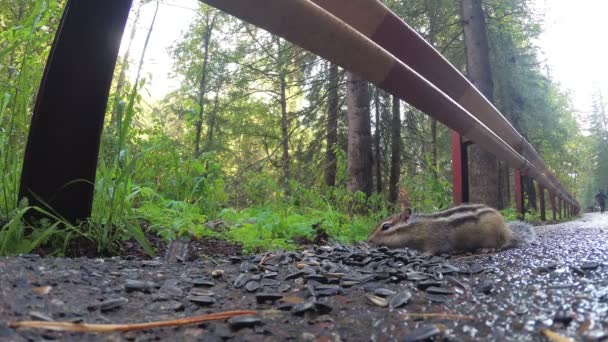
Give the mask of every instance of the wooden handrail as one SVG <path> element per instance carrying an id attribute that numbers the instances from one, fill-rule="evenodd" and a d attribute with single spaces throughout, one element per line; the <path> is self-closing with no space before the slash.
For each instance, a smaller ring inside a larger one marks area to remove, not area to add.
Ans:
<path id="1" fill-rule="evenodd" d="M 200 0 L 206 3 L 280 36 L 338 65 L 359 74 L 372 83 L 407 102 L 463 135 L 515 168 L 534 178 L 543 186 L 578 208 L 577 204 L 559 182 L 554 182 L 551 172 L 531 146 L 484 96 L 430 45 L 401 20 L 377 1 L 355 0 Z M 411 46 L 400 39 L 410 38 Z M 531 156 L 534 160 L 530 161 L 524 156 Z M 410 50 L 405 50 L 399 46 L 407 46 Z"/>

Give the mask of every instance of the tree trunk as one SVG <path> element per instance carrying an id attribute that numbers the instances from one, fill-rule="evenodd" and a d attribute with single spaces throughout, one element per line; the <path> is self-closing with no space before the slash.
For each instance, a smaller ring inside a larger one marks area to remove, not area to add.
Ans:
<path id="1" fill-rule="evenodd" d="M 498 176 L 499 184 L 498 193 L 504 206 L 508 206 L 510 202 L 510 170 L 509 166 L 507 163 L 499 161 L 498 164 Z"/>
<path id="2" fill-rule="evenodd" d="M 350 178 L 348 185 L 348 189 L 353 192 L 361 191 L 368 196 L 371 195 L 373 187 L 372 166 L 373 161 L 372 154 L 370 119 L 370 96 L 368 83 L 361 77 L 351 72 L 347 72 L 348 86 L 347 100 L 348 104 L 348 170 Z"/>
<path id="3" fill-rule="evenodd" d="M 326 158 L 325 181 L 328 186 L 335 186 L 336 181 L 337 163 L 337 159 L 335 151 L 338 136 L 337 136 L 339 101 L 338 82 L 339 84 L 338 66 L 332 63 L 329 70 L 328 108 L 327 129 L 327 143 Z"/>
<path id="4" fill-rule="evenodd" d="M 393 95 L 392 102 L 392 113 L 391 136 L 391 168 L 389 190 L 389 202 L 394 204 L 397 202 L 399 190 L 399 183 L 401 171 L 401 127 L 400 104 L 400 99 Z"/>
<path id="5" fill-rule="evenodd" d="M 283 155 L 282 153 L 283 186 L 287 186 L 290 179 L 290 166 L 289 143 L 289 121 L 287 109 L 287 84 L 285 72 L 285 59 L 282 51 L 284 48 L 281 43 L 281 39 L 276 37 L 277 50 L 278 70 L 279 74 L 280 90 L 281 121 L 282 143 Z"/>
<path id="6" fill-rule="evenodd" d="M 526 209 L 532 209 L 536 211 L 537 209 L 537 203 L 536 190 L 535 188 L 533 179 L 529 177 L 525 176 L 523 178 L 524 189 L 526 197 L 528 201 L 527 202 L 528 205 Z"/>
<path id="7" fill-rule="evenodd" d="M 204 115 L 206 90 L 207 86 L 207 79 L 209 59 L 209 47 L 213 30 L 217 16 L 217 13 L 213 14 L 207 13 L 205 33 L 203 39 L 203 50 L 204 58 L 199 85 L 199 114 L 195 124 L 196 128 L 195 145 L 195 158 L 199 158 L 201 150 L 200 146 L 201 144 L 202 128 Z"/>
<path id="8" fill-rule="evenodd" d="M 219 106 L 219 94 L 222 87 L 222 82 L 220 82 L 217 88 L 214 101 L 214 107 L 209 120 L 209 125 L 207 135 L 207 140 L 205 150 L 208 151 L 212 150 L 213 148 L 214 132 L 217 119 L 218 112 Z"/>
<path id="9" fill-rule="evenodd" d="M 128 67 L 131 49 L 137 30 L 137 25 L 139 21 L 141 9 L 143 2 L 140 2 L 136 10 L 132 28 L 131 28 L 128 45 L 124 55 L 120 66 L 121 68 L 117 81 L 114 99 L 114 103 L 112 108 L 111 119 L 111 123 L 113 126 L 116 122 L 118 115 L 119 106 L 122 95 L 124 91 L 126 80 L 126 71 Z"/>
<path id="10" fill-rule="evenodd" d="M 467 60 L 468 76 L 471 81 L 489 101 L 494 102 L 494 88 L 490 66 L 489 47 L 487 37 L 487 29 L 484 14 L 482 9 L 481 0 L 461 0 L 461 6 L 464 30 L 464 36 Z M 503 204 L 499 195 L 498 162 L 495 156 L 481 149 L 476 145 L 472 145 L 470 156 L 470 175 L 469 179 L 470 189 L 470 198 L 472 202 L 480 202 L 496 208 L 502 208 Z"/>
<path id="11" fill-rule="evenodd" d="M 438 170 L 439 172 L 438 161 L 437 136 L 437 120 L 433 118 L 432 117 L 431 125 L 432 147 L 432 161 L 431 159 L 432 166 L 432 170 L 433 174 L 437 179 Z"/>
<path id="12" fill-rule="evenodd" d="M 441 4 L 435 2 L 425 1 L 425 10 L 427 14 L 429 21 L 429 27 L 427 41 L 433 46 L 435 46 L 436 37 L 437 37 L 439 29 L 437 19 L 439 14 L 439 10 L 437 6 Z M 437 121 L 435 118 L 431 118 L 431 166 L 432 172 L 435 178 L 437 178 L 438 168 L 438 156 L 437 141 Z"/>
<path id="13" fill-rule="evenodd" d="M 382 171 L 381 148 L 381 128 L 380 124 L 381 120 L 381 115 L 380 94 L 380 90 L 376 87 L 375 94 L 375 131 L 374 140 L 375 160 L 376 182 L 376 192 L 381 194 L 382 190 Z"/>
<path id="14" fill-rule="evenodd" d="M 416 126 L 417 122 L 414 111 L 410 109 L 409 111 L 405 113 L 406 121 L 407 135 L 410 139 L 416 137 Z M 409 147 L 410 155 L 406 152 L 406 167 L 407 177 L 414 177 L 417 172 L 417 168 L 414 162 L 414 157 L 416 154 L 413 147 Z"/>

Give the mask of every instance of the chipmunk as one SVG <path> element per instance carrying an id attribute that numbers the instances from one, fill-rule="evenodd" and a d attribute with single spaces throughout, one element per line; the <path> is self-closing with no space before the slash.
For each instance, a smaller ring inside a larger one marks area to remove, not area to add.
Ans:
<path id="1" fill-rule="evenodd" d="M 459 252 L 472 252 L 491 249 L 499 250 L 514 247 L 527 246 L 537 238 L 533 228 L 530 224 L 517 221 L 506 224 L 502 215 L 496 210 L 483 204 L 464 204 L 446 210 L 428 214 L 412 214 L 411 209 L 407 208 L 400 213 L 380 222 L 368 238 L 368 243 L 375 246 L 385 246 L 391 248 L 397 248 L 406 247 L 420 250 L 429 254 L 439 254 Z"/>

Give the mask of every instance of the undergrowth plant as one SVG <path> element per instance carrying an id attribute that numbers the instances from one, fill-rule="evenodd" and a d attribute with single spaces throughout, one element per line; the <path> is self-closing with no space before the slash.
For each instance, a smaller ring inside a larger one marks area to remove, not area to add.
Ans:
<path id="1" fill-rule="evenodd" d="M 0 32 L 0 205 L 0 255 L 5 255 L 30 252 L 39 245 L 47 242 L 52 238 L 73 227 L 65 227 L 60 220 L 51 216 L 36 227 L 25 222 L 26 213 L 35 211 L 41 214 L 49 213 L 37 207 L 28 206 L 25 201 L 19 201 L 19 182 L 31 113 L 53 37 L 64 3 L 57 0 L 33 0 L 21 3 L 24 9 L 12 22 L 1 24 L 9 26 Z"/>
<path id="2" fill-rule="evenodd" d="M 419 173 L 413 177 L 407 178 L 402 181 L 403 185 L 407 190 L 411 202 L 411 206 L 417 210 L 424 212 L 430 212 L 450 207 L 452 204 L 452 190 L 451 183 L 443 177 L 432 172 L 422 172 L 424 173 Z"/>
<path id="3" fill-rule="evenodd" d="M 58 21 L 61 8 L 60 2 L 56 0 L 33 0 L 28 11 L 12 26 L 0 33 L 0 171 L 2 175 L 0 179 L 0 216 L 6 220 L 18 204 L 19 180 L 22 164 L 22 159 L 35 95 L 38 89 L 44 66 L 49 51 L 53 33 Z"/>
<path id="4" fill-rule="evenodd" d="M 278 249 L 293 249 L 297 246 L 296 242 L 300 237 L 310 241 L 320 232 L 327 234 L 334 242 L 349 243 L 365 240 L 376 223 L 391 211 L 382 196 L 376 195 L 367 198 L 361 193 L 353 193 L 341 188 L 335 188 L 323 194 L 317 190 L 308 188 L 294 182 L 290 185 L 289 197 L 285 195 L 278 187 L 273 186 L 273 182 L 270 178 L 266 178 L 265 183 L 270 185 L 265 189 L 275 189 L 275 200 L 254 204 L 248 208 L 240 211 L 231 208 L 223 210 L 220 215 L 229 229 L 225 234 L 228 239 L 243 245 L 245 251 L 250 252 Z M 260 177 L 255 177 L 251 182 L 260 183 Z M 349 213 L 354 207 L 357 213 Z"/>
<path id="5" fill-rule="evenodd" d="M 295 66 L 296 58 L 289 58 L 293 70 L 283 82 L 276 82 L 275 63 L 268 64 L 256 57 L 258 50 L 268 53 L 273 49 L 253 49 L 226 35 L 230 31 L 238 32 L 242 25 L 223 17 L 211 36 L 207 26 L 193 26 L 197 32 L 182 37 L 185 42 L 174 53 L 177 65 L 174 71 L 182 80 L 182 87 L 160 102 L 144 99 L 146 80 L 141 75 L 146 47 L 139 57 L 136 81 L 117 84 L 110 97 L 111 118 L 105 124 L 95 183 L 93 213 L 89 220 L 78 225 L 68 223 L 51 209 L 43 210 L 18 202 L 19 179 L 31 112 L 51 43 L 65 0 L 33 0 L 12 3 L 14 7 L 23 9 L 24 15 L 5 26 L 6 15 L 0 17 L 0 40 L 0 208 L 0 255 L 31 252 L 43 244 L 56 255 L 62 254 L 71 241 L 85 240 L 94 244 L 100 254 L 113 254 L 124 240 L 135 239 L 150 255 L 154 254 L 145 234 L 155 234 L 168 241 L 183 237 L 201 238 L 211 236 L 242 244 L 246 252 L 297 248 L 299 243 L 313 241 L 321 236 L 343 244 L 365 240 L 379 220 L 400 210 L 387 202 L 386 193 L 369 195 L 347 190 L 349 175 L 345 148 L 347 133 L 343 118 L 339 119 L 338 139 L 335 143 L 335 186 L 327 186 L 323 178 L 327 164 L 321 154 L 326 149 L 325 130 L 325 82 L 320 67 Z M 449 168 L 438 166 L 447 156 L 434 160 L 424 148 L 417 165 L 436 165 L 408 171 L 399 185 L 407 193 L 409 204 L 415 211 L 430 212 L 452 206 L 451 183 L 444 177 Z M 289 84 L 283 93 L 288 120 L 280 121 L 272 87 L 283 83 Z M 23 219 L 28 209 L 48 217 L 32 225 Z M 390 152 L 387 132 L 377 131 L 383 145 L 380 154 Z M 208 52 L 201 55 L 199 37 L 212 37 Z M 517 219 L 517 212 L 511 207 L 502 213 L 509 220 Z M 203 147 L 200 153 L 194 153 L 194 131 Z M 434 146 L 440 152 L 447 141 L 440 136 Z M 314 80 L 314 86 L 297 85 L 303 78 Z M 148 27 L 145 47 L 152 33 L 154 19 Z M 156 5 L 156 14 L 160 2 L 142 1 L 140 5 Z M 286 139 L 278 121 L 289 126 Z M 129 65 L 128 53 L 119 65 L 125 68 Z M 387 169 L 380 178 L 386 191 Z M 304 55 L 307 64 L 314 65 L 313 56 Z M 426 120 L 419 120 L 420 131 L 425 132 Z M 208 77 L 203 78 L 202 64 L 208 67 Z M 538 220 L 538 213 L 529 213 L 527 219 Z M 252 31 L 240 38 L 245 40 L 258 33 Z M 214 220 L 222 221 L 222 225 L 205 225 Z M 212 8 L 202 7 L 208 13 L 214 13 Z"/>

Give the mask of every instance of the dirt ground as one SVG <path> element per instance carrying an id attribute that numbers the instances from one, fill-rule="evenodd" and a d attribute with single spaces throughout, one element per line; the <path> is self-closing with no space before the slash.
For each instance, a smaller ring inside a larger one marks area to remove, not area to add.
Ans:
<path id="1" fill-rule="evenodd" d="M 142 341 L 159 340 L 182 341 L 428 341 L 547 341 L 543 331 L 580 341 L 608 341 L 608 214 L 596 214 L 585 214 L 581 219 L 564 224 L 536 227 L 539 237 L 538 244 L 525 248 L 509 250 L 490 255 L 430 257 L 406 250 L 368 249 L 364 247 L 331 245 L 298 252 L 282 252 L 253 256 L 213 256 L 183 263 L 169 263 L 163 260 L 87 259 L 42 258 L 32 255 L 0 259 L 0 341 Z M 49 320 L 82 323 L 134 323 L 173 319 L 228 310 L 256 310 L 258 315 L 240 320 L 210 322 L 195 325 L 128 332 L 91 334 L 10 328 L 10 322 L 26 320 Z"/>

